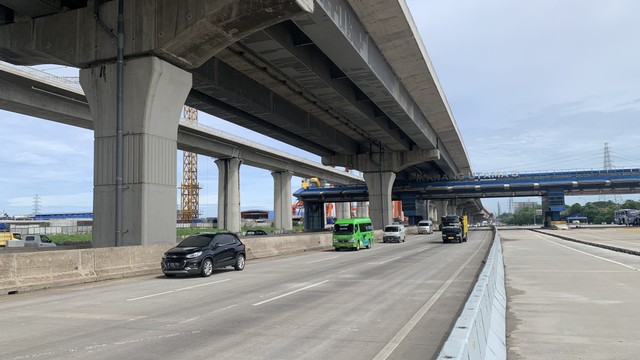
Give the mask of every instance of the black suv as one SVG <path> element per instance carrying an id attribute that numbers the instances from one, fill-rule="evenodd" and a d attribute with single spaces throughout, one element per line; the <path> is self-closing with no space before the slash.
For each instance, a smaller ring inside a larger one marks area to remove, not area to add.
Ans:
<path id="1" fill-rule="evenodd" d="M 209 277 L 212 273 L 214 268 L 221 268 L 233 265 L 236 270 L 240 271 L 244 269 L 246 256 L 245 250 L 245 246 L 234 233 L 220 232 L 218 233 L 203 233 L 187 237 L 175 247 L 165 252 L 162 259 L 161 266 L 163 273 L 168 277 L 172 277 L 178 274 L 199 274 L 204 277 Z"/>

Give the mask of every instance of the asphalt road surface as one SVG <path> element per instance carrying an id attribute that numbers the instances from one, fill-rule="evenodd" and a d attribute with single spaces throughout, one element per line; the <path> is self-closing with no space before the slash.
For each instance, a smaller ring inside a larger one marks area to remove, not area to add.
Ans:
<path id="1" fill-rule="evenodd" d="M 512 231 L 500 231 L 504 254 L 508 303 L 507 330 L 508 359 L 513 360 L 561 359 L 568 360 L 640 359 L 640 344 L 638 337 L 640 310 L 640 257 L 581 244 L 526 230 Z M 582 229 L 567 231 L 554 231 L 558 235 L 574 237 L 590 241 L 599 239 L 608 244 L 624 245 L 623 241 L 632 242 L 632 233 L 618 229 Z M 636 229 L 635 247 L 638 241 Z"/>
<path id="2" fill-rule="evenodd" d="M 475 281 L 491 243 L 492 233 L 488 230 L 470 232 L 469 242 L 461 244 L 442 244 L 439 232 L 431 235 L 409 235 L 405 244 L 377 244 L 372 248 L 359 251 L 322 251 L 293 256 L 250 261 L 244 271 L 218 270 L 209 278 L 193 277 L 168 279 L 160 275 L 135 278 L 0 297 L 0 359 L 200 359 L 213 357 L 223 359 L 430 359 L 436 356 Z"/>

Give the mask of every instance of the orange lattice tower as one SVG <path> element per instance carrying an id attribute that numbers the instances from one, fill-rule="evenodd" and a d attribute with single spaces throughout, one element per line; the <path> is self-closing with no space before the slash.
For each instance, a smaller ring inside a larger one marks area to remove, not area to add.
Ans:
<path id="1" fill-rule="evenodd" d="M 181 185 L 181 202 L 180 219 L 184 221 L 191 221 L 198 218 L 199 214 L 199 192 L 200 188 L 198 182 L 198 173 L 197 154 L 195 153 L 185 151 L 183 154 L 183 177 Z M 183 118 L 190 124 L 197 125 L 198 119 L 197 110 L 185 105 L 183 108 Z"/>

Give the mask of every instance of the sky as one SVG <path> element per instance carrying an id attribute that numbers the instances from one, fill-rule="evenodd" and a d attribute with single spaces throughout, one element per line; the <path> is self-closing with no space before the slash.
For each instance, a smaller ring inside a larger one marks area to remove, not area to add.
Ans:
<path id="1" fill-rule="evenodd" d="M 490 0 L 480 2 L 469 0 L 406 0 L 458 126 L 474 172 L 513 171 L 538 171 L 603 168 L 604 145 L 608 143 L 613 165 L 617 167 L 638 167 L 640 115 L 640 48 L 637 44 L 640 33 L 640 2 L 635 0 L 538 0 L 534 1 Z M 13 215 L 32 214 L 36 197 L 40 213 L 67 212 L 88 212 L 92 210 L 93 132 L 0 110 L 0 160 L 5 170 L 0 179 L 0 211 Z M 268 171 L 242 165 L 241 170 L 241 208 L 271 210 L 273 206 L 273 179 Z M 211 158 L 199 156 L 200 209 L 204 216 L 216 216 L 217 188 L 217 169 Z M 200 113 L 199 122 L 315 161 L 318 157 L 261 135 Z M 482 199 L 489 212 L 497 213 L 498 203 L 503 213 L 508 207 L 508 199 Z M 45 65 L 40 68 L 53 73 L 73 76 L 74 70 Z M 598 198 L 569 197 L 567 203 L 594 201 Z M 176 171 L 178 184 L 181 180 L 181 153 Z M 300 178 L 293 177 L 293 190 L 300 188 Z M 521 198 L 514 201 L 539 201 L 539 198 Z M 638 195 L 624 197 L 638 200 Z"/>

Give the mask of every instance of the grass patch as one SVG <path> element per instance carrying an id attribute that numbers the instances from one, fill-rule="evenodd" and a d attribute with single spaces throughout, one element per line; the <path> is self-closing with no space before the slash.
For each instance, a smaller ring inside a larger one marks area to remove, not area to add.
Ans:
<path id="1" fill-rule="evenodd" d="M 83 233 L 81 234 L 55 234 L 47 235 L 54 243 L 59 244 L 64 244 L 68 245 L 70 244 L 74 245 L 85 244 L 90 244 L 92 239 L 92 233 Z"/>

